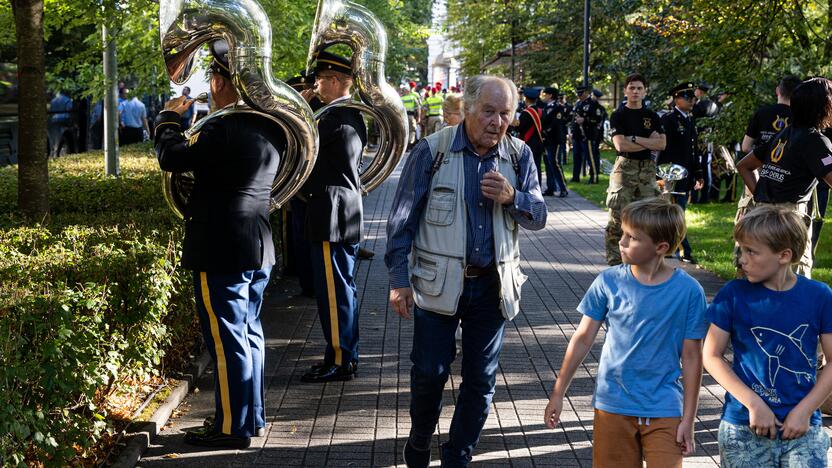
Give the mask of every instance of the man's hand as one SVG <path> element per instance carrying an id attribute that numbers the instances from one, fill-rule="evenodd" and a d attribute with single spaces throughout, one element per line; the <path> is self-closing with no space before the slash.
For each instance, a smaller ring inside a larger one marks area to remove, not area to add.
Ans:
<path id="1" fill-rule="evenodd" d="M 677 429 L 676 441 L 680 448 L 683 456 L 695 453 L 694 424 L 692 420 L 688 421 L 682 419 Z"/>
<path id="2" fill-rule="evenodd" d="M 481 184 L 481 188 L 483 196 L 496 202 L 502 205 L 510 204 L 514 202 L 515 192 L 514 188 L 503 175 L 495 171 L 488 171 L 483 177 Z"/>
<path id="3" fill-rule="evenodd" d="M 703 188 L 704 184 L 704 179 L 697 179 L 694 186 L 694 190 L 699 190 Z"/>
<path id="4" fill-rule="evenodd" d="M 403 288 L 391 289 L 389 295 L 389 302 L 397 314 L 404 319 L 411 319 L 411 311 L 414 303 L 412 289 L 408 287 Z"/>
<path id="5" fill-rule="evenodd" d="M 310 88 L 311 89 L 306 89 L 300 92 L 301 96 L 305 99 L 307 103 L 311 101 L 315 94 L 314 90 Z"/>
<path id="6" fill-rule="evenodd" d="M 580 116 L 576 116 L 575 118 L 575 122 L 580 125 L 581 123 L 582 125 L 585 119 L 584 118 Z"/>
<path id="7" fill-rule="evenodd" d="M 560 417 L 562 410 L 563 398 L 555 395 L 552 395 L 544 411 L 544 422 L 548 428 L 553 429 L 560 421 Z"/>
<path id="8" fill-rule="evenodd" d="M 808 414 L 797 406 L 789 412 L 782 426 L 782 439 L 796 439 L 802 437 L 809 429 L 811 413 Z"/>
<path id="9" fill-rule="evenodd" d="M 758 401 L 749 408 L 749 412 L 750 420 L 749 424 L 751 429 L 757 436 L 764 437 L 768 437 L 772 440 L 776 438 L 778 427 L 783 426 L 765 402 L 758 398 Z"/>
<path id="10" fill-rule="evenodd" d="M 192 106 L 194 100 L 190 99 L 185 96 L 181 96 L 170 100 L 165 104 L 164 110 L 169 111 L 173 111 L 177 113 L 182 116 L 185 111 Z"/>

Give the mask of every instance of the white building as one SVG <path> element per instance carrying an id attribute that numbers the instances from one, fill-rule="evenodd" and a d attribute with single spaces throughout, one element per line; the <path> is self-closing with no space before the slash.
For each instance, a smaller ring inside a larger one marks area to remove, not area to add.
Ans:
<path id="1" fill-rule="evenodd" d="M 428 72 L 427 80 L 430 85 L 441 81 L 443 89 L 453 86 L 459 86 L 462 80 L 460 76 L 460 65 L 457 59 L 459 48 L 457 44 L 453 42 L 444 35 L 447 8 L 445 0 L 435 0 L 432 9 L 432 23 L 431 34 L 428 39 Z"/>

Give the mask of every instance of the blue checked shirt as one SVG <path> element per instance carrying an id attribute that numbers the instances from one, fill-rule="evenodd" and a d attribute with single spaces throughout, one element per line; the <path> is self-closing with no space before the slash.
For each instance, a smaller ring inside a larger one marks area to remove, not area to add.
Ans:
<path id="1" fill-rule="evenodd" d="M 390 273 L 390 289 L 410 287 L 407 256 L 410 252 L 427 198 L 431 180 L 430 170 L 435 155 L 431 154 L 427 142 L 423 139 L 413 148 L 404 166 L 393 203 L 387 227 L 387 249 L 385 261 Z M 467 210 L 467 221 L 466 264 L 483 268 L 494 262 L 494 246 L 492 217 L 493 201 L 483 197 L 480 186 L 483 175 L 497 168 L 497 157 L 504 158 L 500 165 L 503 171 L 512 169 L 510 154 L 499 154 L 498 145 L 481 158 L 474 150 L 461 123 L 449 152 L 464 152 L 465 201 Z M 508 214 L 521 226 L 530 230 L 540 230 L 545 226 L 547 211 L 538 182 L 536 168 L 532 162 L 532 152 L 524 145 L 519 161 L 520 171 L 518 178 L 520 186 L 515 188 L 514 204 L 505 207 Z"/>

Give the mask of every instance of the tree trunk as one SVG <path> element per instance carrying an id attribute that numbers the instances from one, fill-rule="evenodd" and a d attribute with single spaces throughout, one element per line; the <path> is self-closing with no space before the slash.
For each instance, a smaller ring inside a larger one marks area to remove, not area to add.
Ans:
<path id="1" fill-rule="evenodd" d="M 11 0 L 15 22 L 17 47 L 19 95 L 18 198 L 19 207 L 23 215 L 31 221 L 42 221 L 49 212 L 48 184 L 47 120 L 45 79 L 43 18 L 44 0 Z"/>

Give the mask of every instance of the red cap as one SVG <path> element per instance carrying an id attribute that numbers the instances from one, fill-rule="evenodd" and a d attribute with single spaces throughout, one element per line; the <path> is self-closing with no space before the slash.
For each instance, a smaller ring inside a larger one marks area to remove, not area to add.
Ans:
<path id="1" fill-rule="evenodd" d="M 415 88 L 417 85 L 415 81 L 410 81 L 409 83 L 409 87 L 411 88 Z"/>

